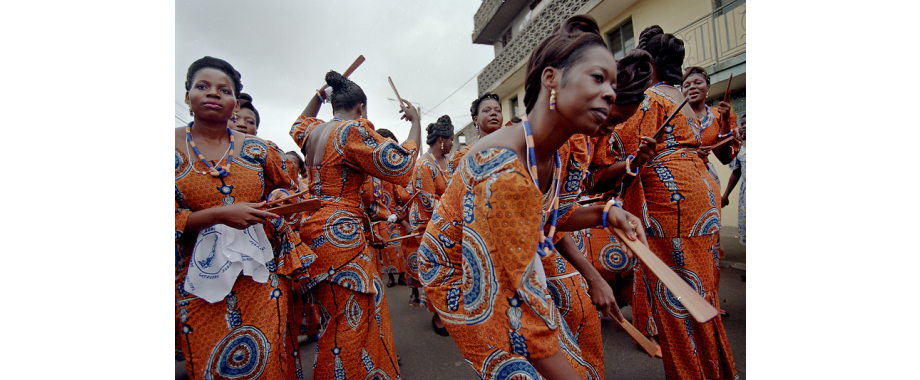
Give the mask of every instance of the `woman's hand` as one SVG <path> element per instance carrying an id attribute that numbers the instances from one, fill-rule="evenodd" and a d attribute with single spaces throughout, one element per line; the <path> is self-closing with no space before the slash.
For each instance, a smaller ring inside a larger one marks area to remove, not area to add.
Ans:
<path id="1" fill-rule="evenodd" d="M 635 165 L 636 168 L 638 168 L 645 165 L 651 158 L 655 156 L 657 141 L 651 137 L 646 137 L 641 137 L 641 142 L 637 151 L 635 159 L 632 161 Z M 634 169 L 630 168 L 625 168 L 630 171 L 634 171 Z"/>
<path id="2" fill-rule="evenodd" d="M 723 195 L 721 198 L 721 207 L 723 208 L 730 204 L 729 199 L 727 196 Z"/>
<path id="3" fill-rule="evenodd" d="M 728 120 L 730 116 L 730 112 L 732 107 L 731 103 L 723 101 L 720 101 L 718 107 L 717 111 L 721 114 L 723 120 Z"/>
<path id="4" fill-rule="evenodd" d="M 271 220 L 279 218 L 279 216 L 267 211 L 256 208 L 263 206 L 266 202 L 258 203 L 244 203 L 234 204 L 217 208 L 218 215 L 217 219 L 219 224 L 223 224 L 236 229 L 244 229 L 255 224 L 269 224 Z"/>
<path id="5" fill-rule="evenodd" d="M 404 114 L 401 117 L 402 120 L 410 121 L 418 120 L 420 119 L 417 108 L 407 101 L 403 99 L 400 99 L 400 106 L 401 110 L 399 112 Z"/>
<path id="6" fill-rule="evenodd" d="M 648 247 L 648 244 L 642 222 L 640 219 L 630 213 L 615 207 L 609 210 L 608 217 L 608 228 L 619 228 L 624 231 L 628 238 L 633 241 L 638 240 Z M 629 258 L 633 258 L 634 254 L 624 245 L 624 252 Z"/>
<path id="7" fill-rule="evenodd" d="M 588 292 L 591 301 L 595 306 L 598 311 L 607 316 L 621 321 L 625 320 L 617 304 L 617 302 L 612 290 L 608 283 L 602 279 L 597 279 L 599 280 L 587 281 L 589 287 Z"/>
<path id="8" fill-rule="evenodd" d="M 396 222 L 399 223 L 406 220 L 406 219 L 408 215 L 408 207 L 406 207 L 401 209 L 397 209 L 396 213 L 395 214 L 397 219 Z"/>

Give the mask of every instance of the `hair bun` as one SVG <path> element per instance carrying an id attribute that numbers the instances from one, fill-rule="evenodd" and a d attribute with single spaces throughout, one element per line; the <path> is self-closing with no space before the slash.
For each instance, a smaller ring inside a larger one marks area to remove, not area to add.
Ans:
<path id="1" fill-rule="evenodd" d="M 440 117 L 439 117 L 437 121 L 437 124 L 442 125 L 452 125 L 452 123 L 450 118 L 448 115 L 444 115 Z"/>
<path id="2" fill-rule="evenodd" d="M 616 90 L 617 96 L 614 104 L 632 104 L 641 102 L 644 98 L 644 93 L 651 84 L 652 64 L 652 57 L 648 52 L 638 49 L 634 49 L 622 59 L 617 62 L 617 81 Z"/>
<path id="3" fill-rule="evenodd" d="M 247 93 L 240 93 L 239 95 L 239 99 L 247 101 L 251 103 L 252 101 L 252 97 Z"/>
<path id="4" fill-rule="evenodd" d="M 593 17 L 586 15 L 575 15 L 564 21 L 560 28 L 562 33 L 570 35 L 574 34 L 587 33 L 600 35 L 599 27 L 596 21 Z"/>
<path id="5" fill-rule="evenodd" d="M 662 28 L 657 25 L 653 25 L 648 27 L 641 32 L 638 40 L 636 48 L 648 51 L 647 47 L 649 40 L 653 37 L 664 33 Z"/>
<path id="6" fill-rule="evenodd" d="M 426 127 L 426 131 L 430 136 L 434 130 L 436 126 L 436 124 L 435 123 L 431 123 Z"/>
<path id="7" fill-rule="evenodd" d="M 325 80 L 328 85 L 333 88 L 333 92 L 346 86 L 347 82 L 346 78 L 334 70 L 330 70 L 325 76 Z"/>

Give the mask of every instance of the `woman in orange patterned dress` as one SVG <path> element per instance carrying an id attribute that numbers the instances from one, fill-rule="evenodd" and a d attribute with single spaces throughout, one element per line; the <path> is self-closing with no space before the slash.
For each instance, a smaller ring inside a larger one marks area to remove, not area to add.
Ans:
<path id="1" fill-rule="evenodd" d="M 651 250 L 715 307 L 720 307 L 715 280 L 716 245 L 720 221 L 717 186 L 697 153 L 702 144 L 702 137 L 691 109 L 686 106 L 667 124 L 656 146 L 656 155 L 638 171 L 637 177 L 624 194 L 624 207 L 634 213 L 641 213 Z M 653 273 L 640 264 L 635 272 L 636 292 L 634 307 L 636 314 L 650 316 L 646 321 L 638 320 L 636 325 L 650 335 L 658 335 L 667 379 L 733 379 L 737 374 L 720 316 L 704 324 L 697 323 Z M 678 84 L 681 77 L 680 66 L 684 58 L 683 42 L 653 25 L 641 33 L 637 48 L 647 51 L 653 58 L 654 68 L 651 80 L 657 84 L 646 91 L 646 98 L 635 115 L 616 129 L 626 152 L 636 151 L 642 136 L 653 136 L 661 125 L 683 100 L 683 95 L 671 84 Z"/>
<path id="2" fill-rule="evenodd" d="M 407 194 L 402 187 L 394 185 L 388 182 L 378 180 L 380 196 L 376 200 L 376 206 L 379 210 L 381 220 L 386 220 L 386 223 L 382 222 L 377 225 L 379 235 L 385 239 L 393 239 L 402 235 L 397 214 L 397 193 L 403 194 L 408 198 Z M 382 272 L 386 273 L 388 277 L 387 288 L 392 287 L 396 285 L 396 279 L 404 270 L 402 264 L 401 241 L 394 241 L 386 244 L 388 245 L 380 251 L 380 259 Z M 381 129 L 377 131 L 380 135 L 391 139 L 398 143 L 398 140 L 392 132 L 386 129 Z"/>
<path id="3" fill-rule="evenodd" d="M 596 22 L 590 16 L 578 15 L 567 20 L 536 47 L 528 61 L 525 85 L 526 118 L 523 125 L 503 128 L 476 142 L 462 160 L 427 228 L 420 249 L 420 278 L 429 294 L 429 301 L 437 310 L 462 353 L 481 377 L 505 379 L 515 376 L 552 379 L 598 378 L 597 374 L 588 370 L 574 337 L 547 292 L 541 256 L 552 253 L 552 235 L 555 230 L 577 230 L 602 224 L 602 208 L 572 206 L 563 211 L 558 205 L 563 159 L 557 152 L 572 135 L 581 133 L 594 134 L 607 117 L 609 108 L 615 99 L 616 63 L 599 33 Z M 606 217 L 611 226 L 624 229 L 634 239 L 644 239 L 644 232 L 633 230 L 639 219 L 619 209 L 612 209 Z"/>
<path id="4" fill-rule="evenodd" d="M 705 102 L 710 89 L 710 78 L 704 68 L 695 66 L 684 69 L 681 90 L 684 96 L 689 98 L 688 102 L 695 115 L 695 121 L 699 124 L 703 147 L 713 146 L 728 137 L 737 137 L 735 128 L 737 116 L 731 109 L 731 102 L 719 101 L 717 112 L 713 112 Z M 740 148 L 739 140 L 733 139 L 728 143 L 714 149 L 699 149 L 698 153 L 705 163 L 708 173 L 715 181 L 717 188 L 721 189 L 721 184 L 715 168 L 709 159 L 710 152 L 714 153 L 723 165 L 727 165 L 732 162 Z M 718 253 L 715 276 L 716 282 L 716 288 L 718 288 L 720 276 L 720 260 L 725 256 L 720 243 L 720 236 L 718 234 L 715 249 Z M 729 317 L 725 310 L 720 310 L 720 314 L 724 317 Z"/>
<path id="5" fill-rule="evenodd" d="M 305 215 L 300 234 L 317 256 L 308 298 L 320 305 L 326 325 L 317 345 L 313 379 L 370 378 L 398 378 L 399 372 L 393 340 L 387 301 L 377 269 L 376 259 L 368 248 L 362 228 L 363 213 L 360 189 L 367 176 L 373 176 L 403 187 L 409 182 L 415 161 L 417 141 L 421 138 L 417 111 L 406 101 L 401 102 L 403 117 L 412 122 L 408 140 L 401 145 L 378 134 L 366 116 L 367 97 L 357 84 L 331 70 L 324 79 L 332 89 L 333 122 L 326 122 L 314 118 L 320 103 L 319 94 L 314 96 L 289 133 L 304 154 L 304 160 L 309 172 L 313 196 L 321 201 L 323 207 Z"/>
<path id="6" fill-rule="evenodd" d="M 502 127 L 503 119 L 501 104 L 498 95 L 487 92 L 472 102 L 470 111 L 473 123 L 476 128 L 478 135 L 478 139 L 488 135 Z M 454 153 L 451 159 L 451 168 L 455 171 L 459 163 L 468 150 L 471 145 L 467 145 Z M 453 175 L 452 171 L 449 175 Z"/>
<path id="7" fill-rule="evenodd" d="M 259 209 L 264 195 L 275 189 L 297 190 L 296 182 L 289 176 L 282 151 L 270 148 L 264 139 L 233 132 L 227 122 L 238 108 L 237 96 L 242 87 L 239 74 L 227 61 L 206 57 L 193 63 L 188 70 L 186 85 L 186 101 L 194 118 L 187 128 L 177 128 L 175 132 L 176 185 L 176 314 L 180 324 L 176 339 L 186 361 L 186 368 L 191 378 L 257 378 L 300 379 L 301 374 L 296 337 L 288 328 L 291 280 L 288 276 L 307 277 L 307 268 L 315 257 L 278 215 Z M 225 266 L 213 271 L 213 255 L 199 261 L 194 249 L 200 232 L 212 232 L 224 228 L 252 231 L 250 227 L 260 228 L 259 224 L 266 225 L 275 256 L 264 264 L 269 273 L 267 282 L 261 283 L 248 276 L 237 277 L 227 295 L 221 300 L 211 303 L 190 293 L 202 294 L 188 286 L 188 280 L 198 283 L 197 277 L 189 279 L 187 273 L 193 265 L 202 274 L 214 273 L 219 276 Z"/>
<path id="8" fill-rule="evenodd" d="M 446 188 L 449 173 L 453 171 L 449 160 L 446 155 L 452 147 L 453 129 L 449 116 L 443 115 L 434 123 L 430 123 L 426 129 L 427 133 L 426 142 L 429 148 L 416 163 L 413 179 L 411 183 L 412 194 L 407 216 L 407 220 L 410 227 L 409 234 L 416 233 L 420 235 L 424 232 L 428 222 Z M 407 286 L 411 288 L 410 299 L 410 305 L 427 306 L 423 293 L 420 297 L 419 290 L 421 286 L 418 279 L 418 258 L 417 251 L 421 238 L 408 238 L 407 243 L 406 260 Z"/>

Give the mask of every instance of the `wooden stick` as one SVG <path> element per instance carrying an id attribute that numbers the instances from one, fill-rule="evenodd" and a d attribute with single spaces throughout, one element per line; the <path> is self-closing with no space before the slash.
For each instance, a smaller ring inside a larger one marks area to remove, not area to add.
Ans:
<path id="1" fill-rule="evenodd" d="M 683 106 L 687 104 L 689 97 L 685 97 L 683 101 L 677 107 L 669 116 L 660 127 L 656 132 L 653 137 L 656 141 L 659 140 L 660 136 L 664 131 L 667 125 L 676 115 L 681 110 Z"/>
<path id="2" fill-rule="evenodd" d="M 420 236 L 419 232 L 407 235 L 398 237 L 393 239 L 387 240 L 385 240 L 386 243 L 411 238 Z"/>
<path id="3" fill-rule="evenodd" d="M 729 136 L 711 146 L 703 147 L 700 148 L 700 150 L 712 150 L 726 144 L 727 143 L 733 140 L 735 140 L 735 136 Z"/>
<path id="4" fill-rule="evenodd" d="M 733 73 L 731 74 L 727 84 L 727 88 L 724 99 L 725 102 L 729 102 L 730 101 L 730 97 L 731 89 L 730 87 L 733 75 Z"/>
<path id="5" fill-rule="evenodd" d="M 639 331 L 631 324 L 625 320 L 621 322 L 615 318 L 613 318 L 619 325 L 622 328 L 632 337 L 649 356 L 654 357 L 658 349 L 658 346 L 652 342 Z"/>
<path id="6" fill-rule="evenodd" d="M 388 80 L 391 87 L 397 99 L 397 101 L 403 101 L 403 100 L 398 93 L 398 92 L 391 78 L 388 75 Z"/>
<path id="7" fill-rule="evenodd" d="M 596 197 L 577 201 L 578 204 L 583 205 L 594 203 L 600 201 L 601 201 L 605 198 L 603 196 L 600 196 Z"/>
<path id="8" fill-rule="evenodd" d="M 698 323 L 705 323 L 717 316 L 719 312 L 688 285 L 686 281 L 676 273 L 643 244 L 639 240 L 633 241 L 628 239 L 625 233 L 620 229 L 608 225 L 608 230 L 616 234 L 636 255 L 643 263 L 648 268 L 660 279 L 672 294 L 694 318 Z"/>
<path id="9" fill-rule="evenodd" d="M 349 77 L 351 73 L 353 73 L 359 65 L 360 66 L 365 60 L 364 55 L 359 55 L 359 57 L 353 62 L 351 66 L 348 67 L 342 75 L 345 77 Z M 319 93 L 323 93 L 323 91 L 329 85 L 325 84 L 318 90 Z"/>
<path id="10" fill-rule="evenodd" d="M 299 212 L 310 211 L 318 209 L 322 206 L 320 199 L 310 199 L 302 202 L 271 208 L 264 210 L 280 216 Z"/>
<path id="11" fill-rule="evenodd" d="M 304 190 L 288 196 L 277 199 L 273 201 L 269 202 L 262 206 L 264 208 L 278 204 L 291 199 L 295 198 L 308 192 L 310 190 Z"/>

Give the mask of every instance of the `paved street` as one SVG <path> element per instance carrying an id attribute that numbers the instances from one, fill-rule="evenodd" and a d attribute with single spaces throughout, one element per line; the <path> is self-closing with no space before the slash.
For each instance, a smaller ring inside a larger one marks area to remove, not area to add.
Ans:
<path id="1" fill-rule="evenodd" d="M 406 380 L 463 379 L 478 379 L 477 375 L 465 361 L 451 338 L 438 336 L 431 329 L 431 315 L 426 308 L 408 306 L 409 289 L 402 285 L 386 289 L 389 304 L 397 353 L 401 358 L 401 376 Z M 741 380 L 746 378 L 746 321 L 745 304 L 746 284 L 741 277 L 745 272 L 745 248 L 737 242 L 737 228 L 724 227 L 722 231 L 722 243 L 725 255 L 722 265 L 720 292 L 722 307 L 731 315 L 723 320 Z M 602 324 L 605 360 L 605 374 L 607 379 L 656 379 L 665 379 L 661 359 L 648 357 L 612 319 L 604 318 Z M 302 345 L 300 349 L 305 378 L 310 379 L 316 343 Z M 631 308 L 622 309 L 626 317 L 631 320 Z M 177 380 L 183 371 L 177 366 Z"/>

